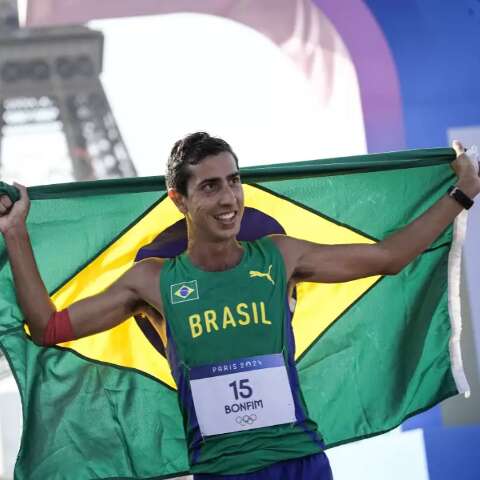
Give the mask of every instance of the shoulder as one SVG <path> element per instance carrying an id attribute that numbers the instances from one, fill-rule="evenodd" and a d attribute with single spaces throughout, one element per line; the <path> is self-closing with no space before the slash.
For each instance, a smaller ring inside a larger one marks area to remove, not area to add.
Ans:
<path id="1" fill-rule="evenodd" d="M 135 263 L 124 275 L 121 280 L 121 281 L 129 284 L 132 288 L 139 289 L 146 283 L 150 283 L 154 280 L 158 278 L 162 270 L 165 260 L 158 258 L 148 258 Z"/>
<path id="2" fill-rule="evenodd" d="M 136 295 L 144 301 L 148 305 L 154 306 L 158 312 L 163 312 L 163 307 L 160 292 L 160 279 L 162 270 L 167 259 L 155 258 L 148 258 L 135 263 L 125 275 L 125 279 L 128 283 L 130 288 L 136 292 Z"/>
<path id="3" fill-rule="evenodd" d="M 278 249 L 284 248 L 288 245 L 291 239 L 292 238 L 288 236 L 283 234 L 273 234 L 265 237 L 263 237 L 267 239 L 276 245 Z"/>
<path id="4" fill-rule="evenodd" d="M 292 276 L 297 266 L 299 258 L 302 254 L 305 244 L 305 242 L 299 239 L 294 238 L 287 235 L 277 234 L 266 236 L 277 248 L 283 258 L 288 280 Z"/>
<path id="5" fill-rule="evenodd" d="M 149 275 L 154 274 L 158 275 L 161 271 L 167 259 L 159 258 L 146 258 L 136 263 L 132 266 L 130 270 L 133 275 Z"/>
<path id="6" fill-rule="evenodd" d="M 267 235 L 259 238 L 255 240 L 244 242 L 244 245 L 249 245 L 253 251 L 258 251 L 262 252 L 269 257 L 277 257 L 279 256 L 284 257 L 284 251 L 288 242 L 285 235 L 278 234 L 280 235 L 274 234 L 276 235 Z"/>
<path id="7" fill-rule="evenodd" d="M 270 236 L 264 237 L 275 245 L 282 255 L 285 258 L 293 253 L 298 246 L 299 240 L 289 236 L 281 234 L 268 235 Z"/>

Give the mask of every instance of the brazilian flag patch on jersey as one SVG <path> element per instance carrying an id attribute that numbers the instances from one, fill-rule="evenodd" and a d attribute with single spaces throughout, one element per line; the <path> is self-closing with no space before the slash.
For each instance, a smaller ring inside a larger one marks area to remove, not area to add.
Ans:
<path id="1" fill-rule="evenodd" d="M 188 301 L 199 300 L 197 281 L 193 279 L 193 281 L 179 283 L 177 284 L 171 285 L 170 289 L 171 303 L 176 304 Z"/>

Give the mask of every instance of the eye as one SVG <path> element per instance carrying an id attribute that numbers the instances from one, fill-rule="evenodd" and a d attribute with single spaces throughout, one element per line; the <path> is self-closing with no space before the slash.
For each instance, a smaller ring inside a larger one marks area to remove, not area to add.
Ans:
<path id="1" fill-rule="evenodd" d="M 215 184 L 213 183 L 205 183 L 202 187 L 202 191 L 207 192 L 205 193 L 210 193 L 214 191 L 215 189 Z"/>
<path id="2" fill-rule="evenodd" d="M 231 181 L 232 184 L 237 185 L 235 184 L 240 184 L 241 182 L 240 176 L 235 176 L 237 177 L 233 177 Z"/>

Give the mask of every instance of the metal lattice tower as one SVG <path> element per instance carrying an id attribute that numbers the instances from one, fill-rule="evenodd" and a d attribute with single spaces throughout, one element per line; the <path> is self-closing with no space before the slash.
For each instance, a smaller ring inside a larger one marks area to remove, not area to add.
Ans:
<path id="1" fill-rule="evenodd" d="M 19 21 L 17 4 L 16 0 L 0 0 L 0 34 L 7 33 L 15 30 L 19 28 Z"/>
<path id="2" fill-rule="evenodd" d="M 103 33 L 83 26 L 75 26 L 40 28 L 18 28 L 18 15 L 16 23 L 7 15 L 2 15 L 2 5 L 15 4 L 13 0 L 0 0 L 0 56 L 0 175 L 2 166 L 1 145 L 2 133 L 6 127 L 11 128 L 56 122 L 61 123 L 66 139 L 72 164 L 73 176 L 76 180 L 89 180 L 99 178 L 115 178 L 137 175 L 117 125 L 99 77 L 102 70 L 103 50 Z"/>

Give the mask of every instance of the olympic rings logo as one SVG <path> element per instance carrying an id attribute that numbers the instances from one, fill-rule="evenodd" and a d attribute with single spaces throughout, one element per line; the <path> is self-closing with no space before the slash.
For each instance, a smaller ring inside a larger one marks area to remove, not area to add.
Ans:
<path id="1" fill-rule="evenodd" d="M 249 415 L 246 414 L 246 415 L 236 417 L 235 421 L 240 425 L 243 426 L 251 425 L 257 420 L 257 416 L 255 414 Z"/>

